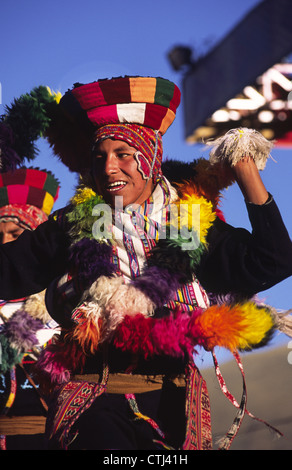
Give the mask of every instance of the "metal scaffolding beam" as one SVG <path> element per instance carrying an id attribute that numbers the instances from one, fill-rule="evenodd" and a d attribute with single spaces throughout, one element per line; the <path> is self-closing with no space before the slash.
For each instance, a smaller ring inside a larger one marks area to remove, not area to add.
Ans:
<path id="1" fill-rule="evenodd" d="M 225 106 L 226 102 L 241 92 L 244 87 L 253 83 L 256 78 L 292 52 L 292 0 L 263 0 L 208 54 L 194 63 L 184 76 L 182 82 L 185 129 L 185 139 L 190 138 L 196 129 L 200 126 L 217 110 Z"/>

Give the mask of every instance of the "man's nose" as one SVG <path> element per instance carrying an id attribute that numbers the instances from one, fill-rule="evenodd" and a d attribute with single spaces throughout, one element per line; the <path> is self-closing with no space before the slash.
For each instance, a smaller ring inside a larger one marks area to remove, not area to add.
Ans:
<path id="1" fill-rule="evenodd" d="M 106 157 L 104 168 L 104 171 L 106 175 L 108 175 L 113 174 L 117 172 L 119 168 L 118 164 L 118 160 L 115 155 L 114 153 L 109 153 Z"/>

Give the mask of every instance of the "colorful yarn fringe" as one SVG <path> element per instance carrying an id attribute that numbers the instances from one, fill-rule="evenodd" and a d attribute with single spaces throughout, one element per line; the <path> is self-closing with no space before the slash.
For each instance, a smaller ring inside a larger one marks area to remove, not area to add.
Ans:
<path id="1" fill-rule="evenodd" d="M 195 351 L 196 346 L 202 346 L 207 350 L 213 350 L 215 346 L 224 347 L 233 353 L 238 350 L 248 350 L 262 346 L 267 343 L 274 331 L 276 325 L 272 310 L 267 307 L 258 306 L 250 302 L 230 306 L 213 306 L 205 310 L 199 309 L 194 310 L 191 315 L 177 310 L 162 318 L 148 317 L 142 314 L 126 315 L 121 323 L 116 326 L 112 339 L 113 345 L 122 351 L 141 356 L 147 360 L 159 356 L 169 356 L 186 359 L 191 359 Z M 54 345 L 50 345 L 42 354 L 39 365 L 47 374 L 51 375 L 52 382 L 62 383 L 67 380 L 75 369 L 83 366 L 86 354 L 92 354 L 96 352 L 100 343 L 99 332 L 91 320 L 87 321 L 83 318 L 75 329 L 70 333 L 66 335 L 64 341 L 61 337 Z"/>
<path id="2" fill-rule="evenodd" d="M 85 290 L 81 304 L 73 311 L 72 318 L 76 324 L 73 337 L 79 340 L 85 350 L 95 351 L 100 343 L 111 338 L 117 326 L 122 322 L 126 315 L 142 314 L 146 316 L 152 316 L 156 308 L 164 305 L 179 287 L 182 280 L 180 265 L 169 268 L 168 263 L 173 246 L 177 245 L 177 250 L 181 254 L 185 241 L 181 238 L 173 240 L 169 237 L 166 241 L 166 248 L 164 252 L 158 247 L 159 256 L 152 255 L 149 265 L 142 274 L 130 283 L 126 285 L 122 277 L 115 276 L 115 269 L 111 261 L 112 246 L 113 240 L 102 239 L 95 241 L 92 232 L 92 227 L 97 217 L 92 216 L 92 210 L 98 204 L 104 204 L 103 199 L 96 195 L 90 188 L 80 187 L 71 201 L 73 208 L 66 216 L 71 226 L 69 233 L 72 239 L 70 259 L 73 273 L 77 266 L 78 278 Z M 178 208 L 187 207 L 187 214 L 180 214 L 178 228 L 180 232 L 184 226 L 194 234 L 198 242 L 192 249 L 187 250 L 185 256 L 188 268 L 182 272 L 189 271 L 191 275 L 205 248 L 207 232 L 214 221 L 216 216 L 211 202 L 202 197 L 189 191 L 185 199 L 181 198 L 176 203 Z M 199 218 L 194 221 L 192 210 L 194 204 L 200 208 Z M 171 233 L 171 221 L 167 233 Z M 165 267 L 161 260 L 164 256 Z"/>
<path id="3" fill-rule="evenodd" d="M 178 189 L 179 197 L 176 202 L 179 211 L 182 205 L 187 209 L 185 213 L 179 213 L 179 229 L 185 228 L 192 233 L 197 244 L 193 250 L 183 250 L 183 238 L 174 240 L 170 238 L 171 224 L 168 227 L 166 240 L 160 240 L 150 254 L 147 266 L 142 274 L 127 284 L 122 277 L 117 275 L 111 259 L 114 240 L 95 240 L 91 231 L 95 219 L 92 215 L 92 208 L 97 204 L 103 203 L 103 200 L 87 187 L 80 188 L 71 202 L 73 208 L 66 216 L 71 226 L 69 233 L 72 239 L 71 252 L 72 272 L 79 274 L 85 287 L 81 303 L 72 313 L 71 319 L 74 323 L 72 329 L 67 332 L 64 338 L 44 352 L 39 363 L 55 382 L 62 383 L 82 363 L 81 356 L 94 354 L 104 342 L 113 342 L 114 346 L 124 351 L 143 356 L 146 360 L 157 355 L 187 358 L 192 358 L 196 346 L 200 345 L 211 351 L 216 345 L 233 351 L 250 349 L 260 346 L 268 341 L 275 328 L 275 319 L 272 310 L 265 306 L 260 306 L 251 301 L 240 303 L 225 303 L 212 306 L 206 309 L 196 308 L 188 313 L 177 310 L 169 310 L 169 314 L 160 318 L 155 316 L 156 310 L 166 305 L 181 284 L 191 279 L 202 254 L 207 247 L 207 234 L 215 220 L 219 197 L 214 185 L 209 198 L 200 193 L 193 182 L 181 184 Z M 194 228 L 192 208 L 194 204 L 199 205 L 200 213 Z M 74 357 L 71 365 L 69 360 L 74 349 Z M 62 358 L 62 347 L 65 352 Z"/>
<path id="4" fill-rule="evenodd" d="M 38 340 L 36 336 L 37 331 L 42 328 L 43 324 L 41 320 L 32 317 L 24 310 L 19 310 L 12 315 L 12 316 L 4 325 L 1 331 L 0 338 L 1 356 L 0 369 L 0 373 L 5 373 L 15 365 L 20 363 L 25 353 L 30 350 L 36 345 L 38 344 Z"/>
<path id="5" fill-rule="evenodd" d="M 141 315 L 137 315 L 133 318 L 128 316 L 117 329 L 113 341 L 114 345 L 124 351 L 141 355 L 147 359 L 156 355 L 166 355 L 176 357 L 191 357 L 194 352 L 194 348 L 199 345 L 208 350 L 213 350 L 215 346 L 223 347 L 233 352 L 237 350 L 249 350 L 266 344 L 275 329 L 275 322 L 272 311 L 267 307 L 259 307 L 250 302 L 233 306 L 214 306 L 205 310 L 197 309 L 191 315 L 184 313 L 174 312 L 167 317 L 158 319 L 152 318 L 146 318 Z"/>

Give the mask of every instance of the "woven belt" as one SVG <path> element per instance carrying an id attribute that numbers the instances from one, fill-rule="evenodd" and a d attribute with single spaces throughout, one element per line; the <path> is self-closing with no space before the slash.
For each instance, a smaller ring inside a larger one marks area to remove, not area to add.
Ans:
<path id="1" fill-rule="evenodd" d="M 114 394 L 134 394 L 147 392 L 161 389 L 162 385 L 165 380 L 165 376 L 160 375 L 149 379 L 149 376 L 144 375 L 128 374 L 118 373 L 116 374 L 110 374 L 107 383 L 106 392 Z M 71 380 L 97 383 L 101 381 L 99 374 L 86 374 L 82 375 L 75 375 Z M 178 387 L 185 387 L 185 378 L 176 378 L 174 379 L 166 379 L 170 382 L 174 384 Z"/>
<path id="2" fill-rule="evenodd" d="M 15 416 L 11 417 L 5 416 L 0 416 L 0 434 L 5 435 L 25 435 L 42 434 L 45 432 L 45 428 L 46 418 L 42 416 Z"/>

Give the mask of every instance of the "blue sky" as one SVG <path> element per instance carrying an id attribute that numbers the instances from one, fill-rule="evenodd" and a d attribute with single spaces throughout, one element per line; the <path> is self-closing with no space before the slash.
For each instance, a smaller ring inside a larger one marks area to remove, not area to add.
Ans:
<path id="1" fill-rule="evenodd" d="M 2 2 L 0 12 L 1 57 L 0 62 L 0 80 L 2 92 L 2 103 L 0 107 L 0 115 L 4 112 L 4 105 L 9 104 L 13 99 L 39 85 L 48 85 L 54 90 L 63 93 L 76 82 L 86 82 L 106 77 L 122 75 L 150 75 L 166 77 L 181 86 L 181 75 L 173 71 L 166 55 L 172 47 L 178 44 L 188 45 L 194 49 L 196 55 L 204 54 L 221 39 L 257 4 L 259 0 L 179 0 L 148 0 L 144 2 L 131 0 L 108 0 L 104 2 L 97 0 L 70 1 L 66 0 L 45 2 L 38 0 L 12 0 Z M 277 163 L 270 160 L 262 176 L 267 188 L 274 196 L 280 208 L 290 234 L 292 234 L 291 199 L 290 181 L 292 173 L 291 150 L 274 149 L 273 156 Z M 183 110 L 180 106 L 175 121 L 164 138 L 164 155 L 187 161 L 202 156 L 201 146 L 189 146 L 184 142 Z M 53 171 L 61 182 L 61 194 L 55 208 L 63 206 L 73 194 L 76 178 L 53 155 L 46 142 L 39 141 L 40 155 L 33 164 Z M 229 223 L 250 228 L 241 195 L 236 187 L 231 187 L 224 195 L 222 207 Z M 266 301 L 277 308 L 286 309 L 292 307 L 292 278 L 262 294 Z"/>

